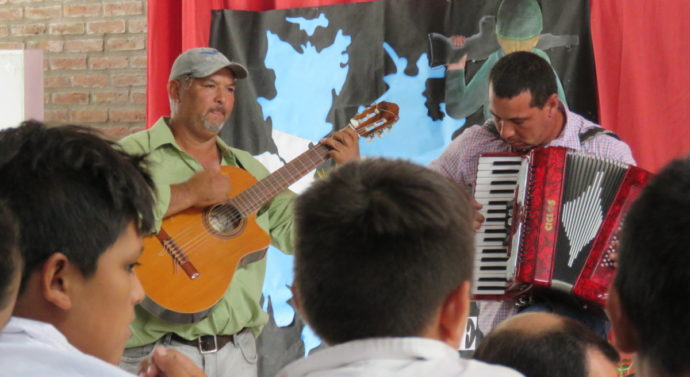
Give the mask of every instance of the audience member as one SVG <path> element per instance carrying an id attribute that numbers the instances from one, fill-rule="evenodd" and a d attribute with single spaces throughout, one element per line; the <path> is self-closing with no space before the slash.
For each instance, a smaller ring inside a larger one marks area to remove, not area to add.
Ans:
<path id="1" fill-rule="evenodd" d="M 117 367 L 129 334 L 128 326 L 134 317 L 134 307 L 143 297 L 143 291 L 134 271 L 142 246 L 142 236 L 151 230 L 153 222 L 152 181 L 142 165 L 142 158 L 128 155 L 113 148 L 109 143 L 81 127 L 71 126 L 48 128 L 37 122 L 26 122 L 19 127 L 0 132 L 0 198 L 4 199 L 16 217 L 20 230 L 19 246 L 24 264 L 14 315 L 0 335 L 0 376 L 131 376 Z M 189 369 L 190 361 L 161 350 L 156 357 L 164 362 L 151 368 L 150 372 L 173 376 L 200 376 L 199 370 Z"/>
<path id="2" fill-rule="evenodd" d="M 473 261 L 472 209 L 468 198 L 459 186 L 426 168 L 402 161 L 372 159 L 346 164 L 332 172 L 327 178 L 316 183 L 296 200 L 295 218 L 297 229 L 294 294 L 299 309 L 306 321 L 330 347 L 290 364 L 278 374 L 282 377 L 305 376 L 419 376 L 427 374 L 437 376 L 516 376 L 520 374 L 506 368 L 460 358 L 457 350 L 465 329 L 469 308 L 469 291 Z"/>
<path id="3" fill-rule="evenodd" d="M 22 265 L 21 259 L 18 247 L 19 238 L 18 227 L 15 219 L 8 208 L 5 202 L 0 201 L 0 330 L 4 327 L 12 313 L 18 291 Z"/>
<path id="4" fill-rule="evenodd" d="M 528 377 L 618 377 L 617 366 L 619 359 L 617 351 L 604 339 L 595 334 L 592 330 L 575 320 L 550 313 L 525 313 L 510 318 L 500 324 L 481 341 L 473 357 L 489 363 L 504 365 L 516 369 Z"/>
<path id="5" fill-rule="evenodd" d="M 609 293 L 608 310 L 617 346 L 621 351 L 629 353 L 637 352 L 634 368 L 637 376 L 644 377 L 660 376 L 671 377 L 690 376 L 690 339 L 685 330 L 690 331 L 690 318 L 685 300 L 690 296 L 690 209 L 690 157 L 671 161 L 645 188 L 626 216 L 622 233 L 621 246 L 618 257 L 618 271 Z"/>

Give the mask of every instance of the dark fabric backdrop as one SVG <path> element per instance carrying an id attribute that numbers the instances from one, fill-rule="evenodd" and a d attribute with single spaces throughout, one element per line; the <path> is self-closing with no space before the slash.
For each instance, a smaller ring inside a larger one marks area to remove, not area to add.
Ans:
<path id="1" fill-rule="evenodd" d="M 686 37 L 690 32 L 690 26 L 685 19 L 690 10 L 690 4 L 683 0 L 666 0 L 662 2 L 652 2 L 644 0 L 592 0 L 590 17 L 598 90 L 599 115 L 602 125 L 619 133 L 631 146 L 640 166 L 655 171 L 671 159 L 690 153 L 690 127 L 684 119 L 684 111 L 689 105 L 690 72 L 684 65 L 690 58 L 690 40 Z M 175 57 L 184 49 L 208 45 L 212 9 L 232 9 L 257 11 L 337 4 L 364 1 L 354 0 L 148 0 L 149 29 L 147 99 L 147 125 L 151 126 L 157 118 L 169 112 L 165 87 L 170 67 Z M 580 6 L 580 1 L 561 1 L 562 6 Z"/>

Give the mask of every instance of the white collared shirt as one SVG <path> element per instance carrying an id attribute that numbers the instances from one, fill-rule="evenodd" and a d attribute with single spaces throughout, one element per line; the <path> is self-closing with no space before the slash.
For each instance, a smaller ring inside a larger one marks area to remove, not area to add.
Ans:
<path id="1" fill-rule="evenodd" d="M 353 341 L 333 346 L 317 352 L 306 358 L 298 360 L 290 364 L 278 373 L 277 377 L 318 377 L 322 376 L 343 377 L 365 376 L 380 377 L 389 376 L 410 377 L 414 376 L 455 377 L 519 377 L 523 375 L 506 367 L 491 365 L 479 361 L 460 358 L 458 351 L 437 340 L 415 337 L 402 337 L 398 338 L 376 338 Z"/>
<path id="2" fill-rule="evenodd" d="M 113 377 L 130 377 L 133 376 L 115 366 L 95 357 L 82 352 L 70 344 L 62 333 L 60 333 L 52 324 L 13 316 L 0 334 L 0 377 L 10 376 L 17 377 L 39 376 L 64 377 L 96 376 Z"/>

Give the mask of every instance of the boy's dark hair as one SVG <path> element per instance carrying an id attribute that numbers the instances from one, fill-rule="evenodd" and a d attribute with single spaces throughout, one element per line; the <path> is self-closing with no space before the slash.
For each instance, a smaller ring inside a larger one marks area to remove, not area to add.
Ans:
<path id="1" fill-rule="evenodd" d="M 499 59 L 492 69 L 490 73 L 489 79 L 491 87 L 495 95 L 500 98 L 513 98 L 528 89 L 532 97 L 531 106 L 535 107 L 542 108 L 551 95 L 557 93 L 557 85 L 555 73 L 551 65 L 545 60 L 532 52 L 518 51 L 506 55 Z"/>
<path id="2" fill-rule="evenodd" d="M 5 308 L 9 301 L 9 291 L 10 285 L 16 275 L 20 273 L 21 264 L 21 260 L 18 248 L 19 236 L 18 226 L 14 217 L 4 201 L 0 200 L 0 309 Z"/>
<path id="3" fill-rule="evenodd" d="M 626 216 L 623 228 L 617 273 L 614 284 L 619 294 L 622 309 L 638 333 L 640 341 L 638 353 L 650 362 L 655 368 L 669 376 L 682 375 L 690 373 L 690 359 L 679 350 L 690 350 L 690 337 L 683 335 L 690 331 L 690 318 L 687 314 L 686 298 L 690 297 L 690 157 L 673 161 L 651 180 Z"/>
<path id="4" fill-rule="evenodd" d="M 21 231 L 20 248 L 24 261 L 24 273 L 22 279 L 22 290 L 29 275 L 54 253 L 61 252 L 88 277 L 95 272 L 97 261 L 101 254 L 116 241 L 130 222 L 134 221 L 140 233 L 145 234 L 151 231 L 153 220 L 153 182 L 143 166 L 143 156 L 131 156 L 121 151 L 111 142 L 104 140 L 85 127 L 67 126 L 48 128 L 40 122 L 28 121 L 17 127 L 0 132 L 0 197 L 5 198 L 18 220 Z"/>
<path id="5" fill-rule="evenodd" d="M 507 366 L 516 370 L 529 377 L 585 377 L 589 375 L 587 359 L 587 349 L 593 349 L 599 351 L 612 363 L 617 363 L 620 359 L 619 355 L 612 345 L 581 323 L 571 318 L 563 317 L 562 327 L 532 333 L 515 329 L 496 330 L 488 335 L 482 340 L 474 354 L 474 358 L 485 362 Z"/>
<path id="6" fill-rule="evenodd" d="M 328 343 L 335 344 L 363 338 L 420 335 L 448 295 L 466 281 L 472 281 L 473 249 L 472 212 L 468 197 L 457 184 L 428 169 L 402 160 L 369 159 L 364 161 L 349 163 L 332 172 L 327 178 L 316 183 L 296 200 L 297 240 L 295 266 L 295 284 L 303 315 L 318 335 Z"/>

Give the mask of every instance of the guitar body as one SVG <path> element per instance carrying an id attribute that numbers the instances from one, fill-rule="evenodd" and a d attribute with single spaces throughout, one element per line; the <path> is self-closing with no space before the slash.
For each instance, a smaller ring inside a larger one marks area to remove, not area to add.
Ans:
<path id="1" fill-rule="evenodd" d="M 147 237 L 144 241 L 144 250 L 139 260 L 141 265 L 135 270 L 147 295 L 141 306 L 162 319 L 178 323 L 193 323 L 203 318 L 208 312 L 224 295 L 242 258 L 254 252 L 261 252 L 270 245 L 269 235 L 256 222 L 256 212 L 244 218 L 227 203 L 201 209 L 190 208 L 163 221 L 162 228 L 169 238 L 184 254 L 198 275 L 189 274 L 172 256 L 170 247 L 166 248 L 158 236 Z M 258 181 L 245 170 L 230 166 L 223 166 L 220 171 L 231 180 L 229 200 Z"/>

